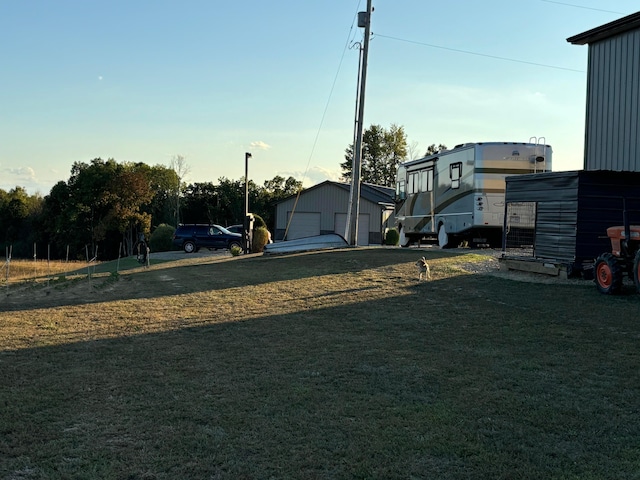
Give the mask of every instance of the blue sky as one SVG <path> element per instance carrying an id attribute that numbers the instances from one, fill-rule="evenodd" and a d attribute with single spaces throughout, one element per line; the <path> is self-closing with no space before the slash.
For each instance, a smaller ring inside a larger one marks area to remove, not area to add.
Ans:
<path id="1" fill-rule="evenodd" d="M 19 186 L 46 196 L 55 182 L 68 180 L 73 163 L 98 158 L 168 165 L 172 157 L 182 154 L 190 168 L 186 182 L 217 182 L 219 178 L 240 179 L 244 174 L 244 152 L 252 152 L 248 176 L 258 184 L 277 175 L 295 177 L 309 186 L 326 179 L 338 179 L 345 149 L 353 139 L 358 53 L 348 45 L 362 39 L 363 30 L 354 25 L 357 11 L 366 9 L 366 0 L 245 1 L 195 0 L 172 1 L 160 0 L 22 0 L 0 2 L 0 188 L 7 190 Z M 582 168 L 586 88 L 587 47 L 568 44 L 566 38 L 638 11 L 637 2 L 626 0 L 496 0 L 476 1 L 374 0 L 364 125 L 403 125 L 413 149 L 422 154 L 431 143 L 455 144 L 482 141 L 527 141 L 532 137 L 544 137 L 554 150 L 554 171 Z"/>

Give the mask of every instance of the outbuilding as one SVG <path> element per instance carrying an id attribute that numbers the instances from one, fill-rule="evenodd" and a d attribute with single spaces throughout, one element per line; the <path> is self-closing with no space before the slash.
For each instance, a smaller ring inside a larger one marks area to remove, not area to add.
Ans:
<path id="1" fill-rule="evenodd" d="M 607 235 L 607 228 L 624 224 L 625 212 L 630 223 L 640 224 L 640 54 L 640 12 L 639 12 L 571 37 L 566 40 L 575 45 L 589 45 L 588 58 L 585 140 L 583 171 L 555 172 L 506 178 L 504 237 L 503 242 L 503 264 L 517 269 L 551 273 L 563 269 L 567 272 L 589 272 L 596 257 L 612 248 Z M 528 247 L 519 255 L 508 252 L 509 247 Z"/>
<path id="2" fill-rule="evenodd" d="M 350 194 L 350 184 L 327 180 L 307 189 L 301 191 L 299 195 L 295 195 L 280 201 L 276 204 L 275 227 L 275 241 L 284 240 L 292 240 L 305 237 L 330 233 L 345 234 Z M 358 221 L 358 234 L 357 245 L 382 244 L 387 229 L 394 225 L 394 188 L 362 183 L 361 188 L 360 210 Z"/>
<path id="3" fill-rule="evenodd" d="M 588 45 L 587 99 L 586 110 L 584 170 L 640 171 L 640 12 L 638 12 L 571 37 L 566 40 L 575 45 Z"/>
<path id="4" fill-rule="evenodd" d="M 538 270 L 566 268 L 568 273 L 588 271 L 592 268 L 594 259 L 602 253 L 610 250 L 610 242 L 606 235 L 607 228 L 616 225 L 622 225 L 625 211 L 631 223 L 640 225 L 640 172 L 582 171 L 553 172 L 506 177 L 504 243 L 505 250 L 515 247 L 529 247 L 519 251 L 518 260 L 533 260 L 546 266 Z"/>

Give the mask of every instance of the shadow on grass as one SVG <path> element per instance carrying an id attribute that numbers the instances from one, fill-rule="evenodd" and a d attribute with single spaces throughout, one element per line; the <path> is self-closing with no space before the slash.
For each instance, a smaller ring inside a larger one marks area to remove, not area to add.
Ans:
<path id="1" fill-rule="evenodd" d="M 106 301 L 146 298 L 151 299 L 169 295 L 189 294 L 213 290 L 250 287 L 276 281 L 289 281 L 350 273 L 355 275 L 369 269 L 389 267 L 404 263 L 412 263 L 424 255 L 429 261 L 458 257 L 471 253 L 482 255 L 481 251 L 460 250 L 456 251 L 444 251 L 432 249 L 414 249 L 366 248 L 324 251 L 280 256 L 215 257 L 189 260 L 195 264 L 185 265 L 176 262 L 156 260 L 149 269 L 140 266 L 133 257 L 122 259 L 120 273 L 116 275 L 113 261 L 98 265 L 89 277 L 86 268 L 76 270 L 80 277 L 73 279 L 73 272 L 66 275 L 74 281 L 63 280 L 47 283 L 12 286 L 4 290 L 6 295 L 0 295 L 0 312 L 32 308 L 82 304 Z M 418 271 L 411 267 L 410 275 Z"/>
<path id="2" fill-rule="evenodd" d="M 640 400 L 638 340 L 640 333 L 633 302 L 619 300 L 617 315 L 600 315 L 607 299 L 575 288 L 544 285 L 516 285 L 503 279 L 460 276 L 436 282 L 404 284 L 394 296 L 327 308 L 305 308 L 294 312 L 225 323 L 202 317 L 201 324 L 156 333 L 0 353 L 0 400 L 0 478 L 386 478 L 492 479 L 499 478 L 631 478 L 639 472 Z M 390 256 L 377 260 L 378 267 L 386 265 Z M 237 264 L 256 264 L 248 259 Z"/>

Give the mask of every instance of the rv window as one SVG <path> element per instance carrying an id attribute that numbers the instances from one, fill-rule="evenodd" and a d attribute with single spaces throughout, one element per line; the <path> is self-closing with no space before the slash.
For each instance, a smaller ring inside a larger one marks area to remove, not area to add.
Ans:
<path id="1" fill-rule="evenodd" d="M 420 191 L 428 192 L 433 190 L 433 169 L 429 169 L 427 170 L 423 170 L 419 173 L 421 173 L 421 180 Z"/>
<path id="2" fill-rule="evenodd" d="M 409 176 L 407 188 L 407 193 L 410 194 L 414 194 L 419 192 L 420 191 L 419 186 L 419 172 L 413 172 L 409 174 Z"/>
<path id="3" fill-rule="evenodd" d="M 400 180 L 397 184 L 396 189 L 396 195 L 398 199 L 405 199 L 406 197 L 406 193 L 405 182 L 404 180 Z"/>
<path id="4" fill-rule="evenodd" d="M 452 183 L 451 188 L 456 189 L 460 187 L 460 179 L 462 175 L 462 162 L 458 162 L 450 165 L 450 178 Z"/>

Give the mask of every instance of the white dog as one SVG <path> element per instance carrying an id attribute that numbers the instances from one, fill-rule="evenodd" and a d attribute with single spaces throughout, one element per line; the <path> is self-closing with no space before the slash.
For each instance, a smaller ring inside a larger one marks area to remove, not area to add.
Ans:
<path id="1" fill-rule="evenodd" d="M 420 258 L 415 264 L 419 271 L 419 280 L 423 280 L 422 279 L 424 275 L 425 280 L 431 280 L 430 268 L 427 262 L 425 257 Z"/>

